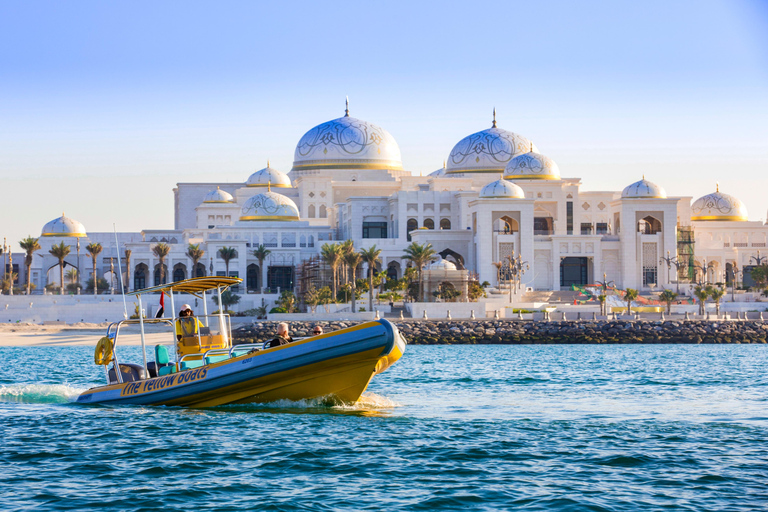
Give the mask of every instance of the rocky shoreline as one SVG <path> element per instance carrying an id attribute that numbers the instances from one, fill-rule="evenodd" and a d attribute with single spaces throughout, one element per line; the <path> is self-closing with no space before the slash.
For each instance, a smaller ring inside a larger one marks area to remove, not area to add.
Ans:
<path id="1" fill-rule="evenodd" d="M 449 321 L 411 320 L 394 322 L 410 344 L 602 344 L 681 343 L 693 344 L 706 343 L 759 343 L 766 344 L 768 336 L 768 322 L 756 321 L 566 321 L 535 322 L 508 319 L 503 320 Z M 277 322 L 264 321 L 234 329 L 233 334 L 235 343 L 259 343 L 275 337 Z M 362 323 L 353 321 L 315 322 L 298 322 L 290 322 L 292 337 L 310 336 L 313 325 L 322 325 L 326 333 Z"/>

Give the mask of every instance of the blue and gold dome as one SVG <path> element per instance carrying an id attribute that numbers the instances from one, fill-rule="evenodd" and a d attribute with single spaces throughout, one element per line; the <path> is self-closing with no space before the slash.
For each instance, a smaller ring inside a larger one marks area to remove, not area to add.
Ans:
<path id="1" fill-rule="evenodd" d="M 520 135 L 496 127 L 496 113 L 494 108 L 494 118 L 491 128 L 467 136 L 454 146 L 448 158 L 446 174 L 479 173 L 503 173 L 511 159 L 518 155 L 523 154 L 535 147 L 529 139 Z"/>
<path id="2" fill-rule="evenodd" d="M 505 169 L 504 179 L 549 180 L 558 180 L 561 178 L 559 168 L 555 162 L 550 158 L 535 151 L 532 143 L 530 149 L 527 153 L 519 155 L 510 160 Z"/>
<path id="3" fill-rule="evenodd" d="M 222 190 L 218 186 L 217 189 L 213 190 L 206 194 L 204 198 L 203 203 L 230 203 L 234 202 L 233 196 L 227 192 Z"/>
<path id="4" fill-rule="evenodd" d="M 660 186 L 647 180 L 644 177 L 640 180 L 626 187 L 622 192 L 621 198 L 625 199 L 666 199 L 667 195 L 664 189 Z"/>
<path id="5" fill-rule="evenodd" d="M 247 187 L 266 187 L 270 186 L 276 188 L 292 188 L 292 184 L 290 178 L 284 173 L 270 167 L 269 160 L 267 163 L 267 167 L 256 172 L 251 175 L 246 182 Z"/>
<path id="6" fill-rule="evenodd" d="M 691 221 L 748 221 L 748 213 L 745 205 L 736 197 L 719 192 L 719 183 L 715 192 L 704 196 L 696 200 L 691 207 Z"/>
<path id="7" fill-rule="evenodd" d="M 294 201 L 283 195 L 268 190 L 251 197 L 244 204 L 241 211 L 240 221 L 294 221 L 299 220 L 299 211 Z"/>
<path id="8" fill-rule="evenodd" d="M 488 199 L 492 198 L 521 199 L 525 199 L 525 194 L 522 188 L 515 184 L 501 177 L 500 179 L 492 182 L 483 187 L 479 195 L 480 198 Z"/>
<path id="9" fill-rule="evenodd" d="M 394 138 L 387 131 L 376 125 L 349 116 L 348 101 L 344 116 L 319 125 L 306 132 L 296 146 L 292 171 L 333 169 L 338 170 L 348 169 L 353 170 L 403 170 L 400 149 Z"/>

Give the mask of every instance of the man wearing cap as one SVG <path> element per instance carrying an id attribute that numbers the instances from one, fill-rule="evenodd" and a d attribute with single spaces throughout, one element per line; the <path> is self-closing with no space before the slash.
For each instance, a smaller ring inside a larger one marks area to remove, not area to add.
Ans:
<path id="1" fill-rule="evenodd" d="M 193 312 L 188 304 L 183 304 L 179 313 L 179 318 L 176 322 L 176 336 L 179 341 L 184 337 L 196 336 L 198 332 L 198 327 L 203 327 L 203 324 L 198 319 L 193 316 Z"/>

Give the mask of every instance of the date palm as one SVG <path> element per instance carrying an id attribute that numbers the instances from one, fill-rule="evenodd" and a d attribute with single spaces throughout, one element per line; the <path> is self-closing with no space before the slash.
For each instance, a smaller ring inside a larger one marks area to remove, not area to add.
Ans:
<path id="1" fill-rule="evenodd" d="M 151 249 L 153 253 L 159 260 L 160 280 L 160 284 L 165 284 L 165 259 L 170 252 L 170 247 L 167 243 L 160 242 Z"/>
<path id="2" fill-rule="evenodd" d="M 360 253 L 362 261 L 366 263 L 368 267 L 369 293 L 369 311 L 373 311 L 373 284 L 376 265 L 381 263 L 380 255 L 383 252 L 374 245 L 367 249 L 362 249 Z"/>
<path id="3" fill-rule="evenodd" d="M 321 248 L 321 257 L 325 263 L 331 267 L 332 275 L 332 292 L 334 299 L 337 294 L 337 284 L 338 280 L 337 276 L 338 268 L 342 262 L 342 253 L 341 246 L 338 244 L 325 243 Z"/>
<path id="4" fill-rule="evenodd" d="M 226 276 L 229 276 L 229 264 L 231 260 L 237 257 L 237 250 L 233 247 L 226 247 L 226 246 L 219 249 L 218 254 L 225 262 Z"/>
<path id="5" fill-rule="evenodd" d="M 429 263 L 435 257 L 436 253 L 431 244 L 427 244 L 421 245 L 416 242 L 413 242 L 405 248 L 405 253 L 402 259 L 410 261 L 414 264 L 418 272 L 418 282 L 419 298 L 422 298 L 422 271 L 425 265 Z"/>
<path id="6" fill-rule="evenodd" d="M 200 244 L 191 244 L 191 242 L 188 246 L 187 255 L 192 261 L 192 270 L 190 274 L 191 278 L 197 277 L 197 268 L 199 261 L 204 257 L 205 251 L 200 248 Z"/>
<path id="7" fill-rule="evenodd" d="M 26 238 L 21 240 L 20 243 L 21 248 L 25 251 L 26 285 L 26 294 L 29 295 L 31 291 L 31 267 L 35 250 L 36 251 L 41 250 L 41 247 L 39 243 L 39 239 L 29 236 Z"/>
<path id="8" fill-rule="evenodd" d="M 59 261 L 60 271 L 60 294 L 64 295 L 63 294 L 64 280 L 64 271 L 65 259 L 69 254 L 71 250 L 71 246 L 67 245 L 62 241 L 59 245 L 53 245 L 49 252 L 52 255 Z"/>
<path id="9" fill-rule="evenodd" d="M 720 314 L 720 302 L 722 298 L 725 294 L 725 290 L 721 288 L 713 286 L 709 286 L 707 289 L 709 297 L 715 302 L 716 312 L 718 318 Z"/>
<path id="10" fill-rule="evenodd" d="M 259 280 L 259 290 L 260 294 L 263 290 L 264 262 L 270 253 L 271 255 L 271 250 L 267 249 L 262 243 L 252 253 L 254 257 L 256 257 L 259 263 L 259 269 L 260 273 Z"/>
<path id="11" fill-rule="evenodd" d="M 631 316 L 631 302 L 637 299 L 639 295 L 638 290 L 629 288 L 627 288 L 624 299 L 627 303 L 627 314 Z"/>
<path id="12" fill-rule="evenodd" d="M 704 287 L 699 285 L 694 288 L 694 295 L 699 301 L 699 314 L 703 316 L 705 312 L 705 304 L 706 300 L 709 296 L 709 290 Z"/>
<path id="13" fill-rule="evenodd" d="M 671 314 L 671 307 L 672 303 L 678 298 L 678 294 L 671 290 L 664 289 L 659 296 L 659 299 L 663 302 L 667 304 L 667 315 Z"/>
<path id="14" fill-rule="evenodd" d="M 355 276 L 357 268 L 362 262 L 363 258 L 361 254 L 353 251 L 346 254 L 344 258 L 346 265 L 351 269 L 352 275 L 351 283 L 352 301 L 352 312 L 355 313 L 356 311 L 356 281 Z"/>
<path id="15" fill-rule="evenodd" d="M 96 296 L 98 292 L 97 265 L 97 259 L 98 255 L 102 252 L 103 248 L 100 243 L 91 243 L 86 246 L 86 251 L 91 255 L 93 266 L 93 278 L 94 296 Z"/>

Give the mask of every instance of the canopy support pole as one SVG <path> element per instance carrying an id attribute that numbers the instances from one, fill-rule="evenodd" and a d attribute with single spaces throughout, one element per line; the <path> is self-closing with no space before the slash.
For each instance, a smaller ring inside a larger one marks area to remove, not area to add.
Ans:
<path id="1" fill-rule="evenodd" d="M 222 300 L 222 293 L 221 286 L 217 286 L 218 294 L 219 315 L 220 329 L 225 342 L 225 346 L 230 346 L 229 342 L 229 338 L 227 326 L 224 319 Z"/>
<path id="2" fill-rule="evenodd" d="M 203 289 L 202 296 L 204 313 L 205 325 L 207 327 L 211 327 L 209 326 L 208 311 L 206 297 L 206 293 Z"/>
<path id="3" fill-rule="evenodd" d="M 173 327 L 172 332 L 173 339 L 172 340 L 172 345 L 174 348 L 174 352 L 175 358 L 178 364 L 178 353 L 176 333 L 176 310 L 174 296 L 173 292 L 173 288 L 169 288 L 169 294 L 171 302 L 172 316 Z"/>
<path id="4" fill-rule="evenodd" d="M 139 303 L 139 314 L 141 341 L 143 361 L 144 368 L 146 373 L 146 377 L 149 378 L 149 374 L 147 362 L 146 351 L 145 335 L 144 324 L 144 317 L 142 304 L 141 295 L 137 295 Z M 119 372 L 119 368 L 117 371 Z"/>

